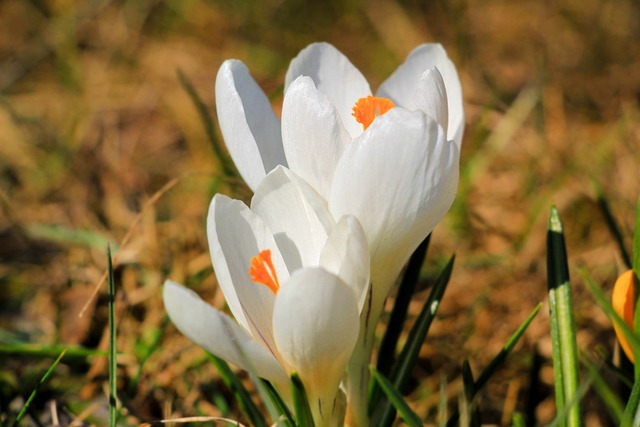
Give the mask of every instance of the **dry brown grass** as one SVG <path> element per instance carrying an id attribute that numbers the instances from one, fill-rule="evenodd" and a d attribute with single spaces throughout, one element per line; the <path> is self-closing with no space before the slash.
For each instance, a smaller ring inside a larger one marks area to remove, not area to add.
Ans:
<path id="1" fill-rule="evenodd" d="M 422 415 L 434 410 L 440 380 L 445 375 L 453 403 L 460 388 L 459 366 L 466 355 L 476 370 L 482 369 L 546 292 L 544 236 L 549 205 L 555 202 L 565 222 L 571 266 L 585 265 L 607 291 L 621 268 L 620 257 L 597 206 L 589 178 L 600 180 L 630 244 L 636 200 L 640 192 L 640 5 L 633 0 L 551 1 L 457 0 L 452 2 L 386 1 L 330 1 L 315 7 L 300 1 L 72 1 L 23 0 L 0 2 L 0 346 L 15 339 L 47 346 L 59 343 L 106 349 L 106 285 L 95 300 L 89 298 L 105 271 L 104 241 L 116 243 L 121 394 L 130 424 L 167 416 L 228 415 L 213 403 L 226 398 L 233 417 L 238 412 L 202 352 L 167 324 L 159 290 L 165 276 L 186 283 L 218 307 L 225 306 L 210 265 L 203 222 L 213 188 L 245 199 L 248 193 L 239 183 L 217 182 L 219 166 L 193 104 L 178 81 L 176 70 L 182 70 L 214 112 L 212 92 L 216 69 L 226 57 L 242 58 L 268 93 L 277 93 L 290 58 L 310 41 L 328 40 L 350 57 L 376 87 L 418 42 L 442 42 L 459 67 L 465 93 L 467 128 L 462 155 L 462 179 L 457 204 L 434 234 L 426 271 L 431 274 L 455 251 L 458 259 L 448 294 L 423 352 L 411 401 Z M 541 373 L 543 402 L 536 409 L 541 425 L 553 418 L 548 321 L 543 309 L 506 365 L 484 394 L 481 402 L 486 422 L 509 423 L 512 410 L 525 410 L 532 350 L 536 348 L 546 360 Z M 52 411 L 46 401 L 56 401 L 60 417 L 82 415 L 98 425 L 105 424 L 107 366 L 105 357 L 68 359 L 40 395 L 33 414 L 46 422 Z M 14 354 L 0 355 L 0 412 L 15 411 L 52 359 Z M 574 273 L 579 347 L 587 354 L 612 351 L 614 339 L 608 322 Z M 588 426 L 607 422 L 596 397 L 589 395 L 592 402 L 585 410 Z M 141 359 L 157 335 L 160 343 L 143 365 Z M 415 312 L 426 294 L 416 297 Z"/>

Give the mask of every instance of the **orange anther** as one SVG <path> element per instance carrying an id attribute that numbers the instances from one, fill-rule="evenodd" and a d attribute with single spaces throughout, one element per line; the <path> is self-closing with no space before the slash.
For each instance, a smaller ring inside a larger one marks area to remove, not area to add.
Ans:
<path id="1" fill-rule="evenodd" d="M 272 291 L 274 295 L 278 292 L 280 286 L 275 269 L 272 262 L 271 255 L 271 251 L 267 249 L 262 251 L 251 259 L 251 266 L 249 270 L 249 274 L 253 282 L 265 285 Z"/>
<path id="2" fill-rule="evenodd" d="M 353 108 L 353 115 L 358 123 L 362 123 L 364 131 L 367 129 L 376 117 L 384 114 L 396 106 L 390 99 L 381 97 L 367 96 L 358 100 Z"/>

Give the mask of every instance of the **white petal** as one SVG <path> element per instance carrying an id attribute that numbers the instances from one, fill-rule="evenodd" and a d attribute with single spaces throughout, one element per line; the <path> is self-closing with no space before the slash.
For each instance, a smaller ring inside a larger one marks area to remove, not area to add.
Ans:
<path id="1" fill-rule="evenodd" d="M 229 307 L 237 321 L 275 354 L 272 330 L 272 315 L 274 296 L 271 290 L 264 285 L 251 281 L 249 272 L 252 258 L 265 249 L 271 250 L 272 261 L 280 283 L 286 281 L 289 275 L 286 266 L 271 232 L 264 222 L 243 203 L 219 194 L 213 198 L 209 211 L 207 222 L 208 239 L 215 273 Z"/>
<path id="2" fill-rule="evenodd" d="M 217 75 L 215 89 L 217 114 L 223 136 L 228 150 L 243 178 L 251 189 L 255 190 L 260 180 L 277 165 L 281 164 L 286 165 L 281 138 L 280 123 L 264 93 L 251 76 L 246 66 L 238 60 L 227 60 L 222 65 Z"/>
<path id="3" fill-rule="evenodd" d="M 365 133 L 346 149 L 336 169 L 329 205 L 334 217 L 350 214 L 358 218 L 367 236 L 371 253 L 371 280 L 376 283 L 375 277 L 381 270 L 390 274 L 397 274 L 418 245 L 444 216 L 454 199 L 457 187 L 459 168 L 459 156 L 456 143 L 446 141 L 442 128 L 431 118 L 418 111 L 410 112 L 401 108 L 396 108 L 377 118 Z"/>
<path id="4" fill-rule="evenodd" d="M 277 383 L 287 382 L 287 375 L 275 357 L 270 353 L 227 316 L 212 307 L 199 298 L 194 292 L 174 282 L 167 280 L 163 288 L 163 298 L 165 307 L 171 319 L 179 331 L 196 343 L 213 354 L 245 370 L 254 370 L 257 375 L 261 377 Z"/>
<path id="5" fill-rule="evenodd" d="M 289 87 L 284 98 L 282 117 L 282 137 L 285 154 L 289 168 L 305 180 L 322 195 L 327 197 L 335 167 L 346 145 L 351 141 L 351 137 L 343 125 L 338 112 L 325 94 L 319 92 L 310 77 L 300 76 Z"/>
<path id="6" fill-rule="evenodd" d="M 339 50 L 327 43 L 315 43 L 308 46 L 299 53 L 297 57 L 292 60 L 285 78 L 285 95 L 291 83 L 299 76 L 308 76 L 312 78 L 319 91 L 327 95 L 329 99 L 335 106 L 339 112 L 345 127 L 353 138 L 362 132 L 362 126 L 352 117 L 352 109 L 358 99 L 371 95 L 371 90 L 369 84 L 357 68 Z"/>
<path id="7" fill-rule="evenodd" d="M 358 220 L 353 216 L 348 215 L 341 218 L 329 236 L 320 256 L 320 266 L 339 277 L 352 289 L 358 303 L 358 311 L 361 312 L 366 298 L 369 284 L 370 262 L 369 250 L 365 234 Z"/>
<path id="8" fill-rule="evenodd" d="M 418 109 L 422 111 L 436 120 L 444 129 L 448 129 L 448 103 L 446 91 L 442 76 L 437 68 L 433 68 L 425 71 L 420 78 L 417 89 L 412 99 L 412 105 L 407 109 L 412 110 Z"/>
<path id="9" fill-rule="evenodd" d="M 380 87 L 378 91 L 378 96 L 387 97 L 391 99 L 398 105 L 407 107 L 411 101 L 419 80 L 425 70 L 438 68 L 443 78 L 448 99 L 449 119 L 447 130 L 447 139 L 455 141 L 459 149 L 464 129 L 464 117 L 462 89 L 456 68 L 444 49 L 440 44 L 424 44 L 414 49 L 409 55 L 406 60 Z"/>
<path id="10" fill-rule="evenodd" d="M 290 273 L 305 266 L 317 265 L 320 253 L 328 234 L 333 227 L 334 221 L 326 206 L 326 202 L 309 185 L 287 169 L 282 167 L 276 167 L 260 184 L 251 202 L 251 210 L 261 217 L 273 234 Z"/>
<path id="11" fill-rule="evenodd" d="M 355 298 L 350 288 L 336 276 L 321 268 L 316 267 L 303 269 L 293 273 L 287 285 L 281 289 L 277 296 L 274 308 L 274 334 L 280 355 L 292 371 L 297 371 L 310 397 L 334 397 L 357 338 L 359 327 L 359 320 Z"/>

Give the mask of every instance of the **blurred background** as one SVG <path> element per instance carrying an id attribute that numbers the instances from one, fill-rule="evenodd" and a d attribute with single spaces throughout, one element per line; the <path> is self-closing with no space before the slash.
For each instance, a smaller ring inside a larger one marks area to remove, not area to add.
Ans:
<path id="1" fill-rule="evenodd" d="M 188 285 L 217 307 L 225 307 L 210 264 L 204 225 L 209 200 L 216 191 L 247 200 L 251 194 L 240 182 L 221 178 L 221 166 L 200 113 L 206 110 L 214 119 L 213 135 L 219 137 L 213 93 L 215 75 L 223 59 L 238 58 L 245 62 L 279 113 L 284 76 L 290 59 L 311 41 L 329 41 L 348 56 L 376 88 L 421 42 L 441 42 L 458 68 L 464 91 L 467 125 L 462 151 L 461 181 L 455 206 L 435 230 L 423 272 L 424 284 L 410 310 L 417 313 L 437 272 L 454 252 L 457 261 L 449 288 L 421 355 L 409 399 L 419 414 L 435 423 L 441 382 L 446 381 L 450 405 L 456 406 L 461 387 L 460 365 L 466 356 L 475 372 L 482 370 L 538 302 L 546 301 L 545 236 L 549 207 L 555 202 L 564 221 L 573 282 L 579 349 L 600 364 L 613 357 L 615 340 L 608 321 L 582 283 L 576 267 L 584 266 L 608 293 L 624 264 L 595 196 L 594 182 L 600 183 L 630 249 L 640 183 L 640 3 L 634 0 L 445 0 L 424 1 L 178 0 L 0 0 L 0 415 L 0 422 L 11 419 L 64 345 L 107 349 L 106 246 L 110 242 L 116 267 L 120 398 L 124 406 L 123 425 L 167 417 L 217 414 L 244 419 L 202 350 L 181 336 L 167 320 L 161 299 L 161 283 L 168 277 Z M 541 426 L 554 417 L 548 312 L 546 304 L 508 361 L 486 388 L 479 402 L 485 423 L 510 424 L 514 411 L 521 411 Z M 38 395 L 27 425 L 49 424 L 55 412 L 63 425 L 76 417 L 98 425 L 106 424 L 107 358 L 78 351 L 68 354 Z M 609 425 L 599 398 L 590 392 L 584 412 L 586 425 Z M 187 89 L 189 84 L 204 104 L 199 111 Z M 541 366 L 537 380 L 529 375 L 533 366 Z"/>

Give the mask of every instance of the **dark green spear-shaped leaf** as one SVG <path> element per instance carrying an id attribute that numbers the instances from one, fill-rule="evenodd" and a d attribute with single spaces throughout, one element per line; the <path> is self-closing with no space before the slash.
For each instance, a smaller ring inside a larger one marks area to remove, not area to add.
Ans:
<path id="1" fill-rule="evenodd" d="M 462 369 L 463 385 L 464 397 L 466 404 L 465 406 L 468 411 L 467 417 L 469 421 L 468 424 L 471 427 L 480 427 L 480 420 L 476 402 L 474 399 L 475 395 L 475 383 L 470 365 L 466 357 L 463 362 Z"/>
<path id="2" fill-rule="evenodd" d="M 596 195 L 597 201 L 602 211 L 606 223 L 617 245 L 627 269 L 632 267 L 632 262 L 624 243 L 623 235 L 617 222 L 610 209 L 608 200 L 599 183 L 594 178 L 592 182 Z"/>
<path id="3" fill-rule="evenodd" d="M 291 385 L 293 405 L 297 426 L 302 427 L 314 427 L 314 422 L 307 395 L 302 382 L 298 374 L 294 372 L 291 377 Z"/>
<path id="4" fill-rule="evenodd" d="M 380 348 L 380 354 L 377 363 L 377 371 L 387 376 L 391 370 L 398 340 L 403 328 L 404 322 L 406 318 L 409 305 L 419 279 L 420 273 L 428 248 L 431 234 L 429 234 L 425 240 L 421 243 L 411 257 L 401 283 L 398 290 L 394 305 Z"/>
<path id="5" fill-rule="evenodd" d="M 110 427 L 115 427 L 117 423 L 117 360 L 116 329 L 115 310 L 115 287 L 111 251 L 110 246 L 107 244 L 108 279 L 108 299 L 109 321 L 109 410 L 109 423 Z"/>
<path id="6" fill-rule="evenodd" d="M 602 372 L 601 366 L 596 366 L 593 361 L 589 359 L 586 355 L 581 355 L 581 360 L 583 365 L 586 368 L 589 382 L 592 384 L 593 388 L 598 394 L 607 408 L 614 424 L 615 425 L 619 425 L 623 417 L 624 407 L 616 392 L 613 391 L 607 382 Z"/>
<path id="7" fill-rule="evenodd" d="M 49 368 L 45 373 L 39 382 L 34 388 L 28 399 L 22 407 L 15 420 L 13 424 L 14 427 L 19 425 L 22 419 L 26 413 L 37 394 L 40 388 L 46 381 L 53 372 L 66 353 L 66 350 L 63 350 L 58 357 Z"/>
<path id="8" fill-rule="evenodd" d="M 208 357 L 216 367 L 222 380 L 232 393 L 240 408 L 249 419 L 252 425 L 258 427 L 269 427 L 262 413 L 254 403 L 249 393 L 244 386 L 242 382 L 224 360 L 207 352 Z"/>
<path id="9" fill-rule="evenodd" d="M 498 368 L 504 361 L 526 330 L 541 308 L 542 304 L 538 304 L 531 314 L 527 318 L 518 329 L 510 338 L 499 353 L 494 357 L 475 382 L 474 388 L 473 397 L 481 390 Z M 450 427 L 457 425 L 460 415 L 458 410 L 454 410 L 446 425 Z"/>
<path id="10" fill-rule="evenodd" d="M 426 254 L 429 245 L 431 233 L 425 240 L 421 243 L 411 257 L 401 283 L 399 287 L 392 312 L 380 347 L 376 370 L 384 375 L 389 375 L 394 359 L 398 340 L 403 328 L 410 302 L 418 282 L 420 273 Z M 382 392 L 376 382 L 372 382 L 369 394 L 369 415 L 378 404 Z"/>
<path id="11" fill-rule="evenodd" d="M 420 418 L 409 406 L 400 393 L 389 380 L 372 366 L 371 369 L 373 379 L 379 386 L 406 424 L 410 427 L 421 427 L 423 424 Z"/>
<path id="12" fill-rule="evenodd" d="M 286 404 L 271 383 L 265 380 L 260 380 L 263 386 L 272 402 L 275 407 L 279 412 L 281 414 L 280 419 L 285 427 L 295 427 L 295 422 L 293 416 L 290 411 Z"/>
<path id="13" fill-rule="evenodd" d="M 557 209 L 553 205 L 550 214 L 547 237 L 547 268 L 553 363 L 555 380 L 556 408 L 558 413 L 562 413 L 567 405 L 576 398 L 578 391 L 578 361 L 576 337 L 573 313 L 567 256 L 562 225 Z M 571 406 L 567 414 L 565 425 L 572 427 L 581 425 L 579 402 L 575 401 Z"/>
<path id="14" fill-rule="evenodd" d="M 455 259 L 455 254 L 449 261 L 437 279 L 423 308 L 410 332 L 406 343 L 391 374 L 390 379 L 396 390 L 402 390 L 409 379 L 416 362 L 421 347 L 425 340 L 432 322 L 436 314 L 445 291 L 450 279 Z M 383 427 L 390 426 L 393 422 L 396 412 L 394 407 L 386 400 L 376 411 L 377 414 L 381 414 L 377 420 L 373 425 Z"/>

